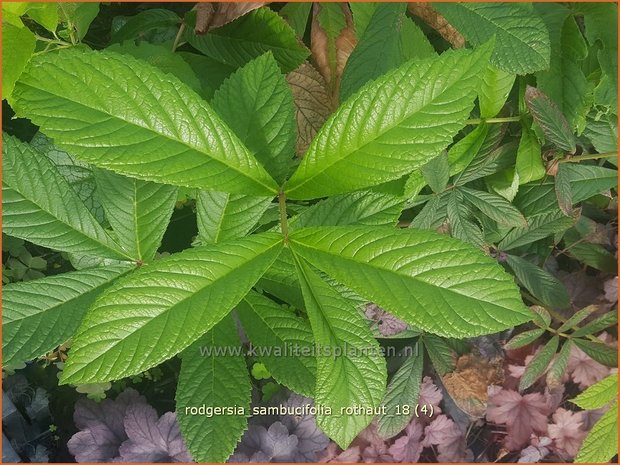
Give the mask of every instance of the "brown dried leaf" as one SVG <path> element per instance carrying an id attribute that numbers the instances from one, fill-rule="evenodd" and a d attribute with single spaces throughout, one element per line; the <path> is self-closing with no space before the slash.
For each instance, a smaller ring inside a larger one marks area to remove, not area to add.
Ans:
<path id="1" fill-rule="evenodd" d="M 435 30 L 447 41 L 455 48 L 462 48 L 465 44 L 465 38 L 441 15 L 428 3 L 421 3 L 413 2 L 408 4 L 409 12 L 419 17 Z"/>
<path id="2" fill-rule="evenodd" d="M 320 20 L 320 12 L 323 5 L 314 2 L 311 33 L 311 49 L 313 58 L 319 71 L 322 75 L 327 83 L 334 105 L 337 103 L 340 83 L 346 63 L 351 53 L 357 44 L 357 38 L 355 32 L 351 11 L 346 3 L 339 4 L 344 16 L 346 22 L 346 26 L 338 32 L 338 36 L 332 37 L 322 26 Z"/>
<path id="3" fill-rule="evenodd" d="M 255 9 L 256 9 L 270 2 L 202 2 L 197 4 L 195 8 L 197 13 L 195 30 L 196 34 L 206 34 L 211 29 L 225 25 Z"/>
<path id="4" fill-rule="evenodd" d="M 307 149 L 310 143 L 317 133 L 331 112 L 330 107 L 330 100 L 323 77 L 313 66 L 308 63 L 304 63 L 298 68 L 287 75 L 287 81 L 292 91 L 296 112 L 296 116 L 298 135 L 296 149 L 297 156 L 301 158 Z"/>

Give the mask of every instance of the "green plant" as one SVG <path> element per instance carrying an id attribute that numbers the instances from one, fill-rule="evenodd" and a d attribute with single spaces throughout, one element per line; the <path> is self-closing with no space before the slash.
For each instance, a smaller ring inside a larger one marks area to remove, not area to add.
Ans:
<path id="1" fill-rule="evenodd" d="M 252 372 L 315 399 L 318 426 L 344 449 L 371 421 L 379 407 L 412 406 L 418 398 L 423 356 L 408 358 L 387 386 L 387 369 L 380 343 L 359 306 L 373 301 L 404 321 L 440 375 L 452 370 L 451 342 L 497 332 L 534 320 L 541 328 L 518 335 L 511 345 L 528 344 L 548 331 L 555 333 L 522 380 L 524 390 L 543 374 L 567 329 L 573 331 L 554 365 L 565 364 L 571 342 L 597 355 L 586 337 L 607 326 L 577 328 L 577 317 L 553 330 L 549 314 L 532 312 L 523 302 L 564 309 L 571 303 L 564 287 L 537 261 L 520 257 L 564 240 L 567 248 L 580 239 L 562 233 L 578 225 L 579 203 L 615 185 L 616 170 L 574 161 L 611 157 L 606 152 L 577 154 L 577 129 L 585 130 L 590 108 L 568 102 L 570 122 L 554 102 L 517 73 L 541 72 L 550 66 L 550 46 L 543 21 L 531 11 L 516 5 L 494 7 L 445 5 L 438 7 L 476 47 L 437 53 L 400 4 L 372 6 L 368 16 L 355 15 L 358 43 L 342 75 L 329 82 L 325 107 L 338 107 L 313 135 L 298 135 L 293 87 L 299 79 L 319 80 L 303 64 L 309 52 L 279 15 L 265 6 L 203 36 L 186 27 L 199 20 L 187 14 L 170 50 L 158 45 L 120 42 L 140 31 L 176 26 L 174 13 L 141 14 L 114 33 L 111 50 L 93 51 L 81 44 L 91 11 L 64 17 L 62 37 L 35 37 L 18 17 L 27 14 L 45 28 L 33 10 L 22 10 L 6 33 L 22 45 L 14 58 L 20 67 L 2 83 L 12 109 L 51 139 L 46 149 L 3 134 L 3 224 L 5 234 L 66 253 L 76 271 L 6 286 L 3 295 L 3 360 L 8 364 L 31 360 L 73 339 L 60 383 L 84 385 L 136 376 L 178 355 L 182 360 L 176 397 L 178 419 L 185 440 L 196 461 L 225 461 L 248 425 L 252 384 L 236 325 L 232 310 L 253 345 L 274 350 L 258 356 Z M 181 188 L 195 199 L 198 234 L 192 248 L 164 257 L 157 255 Z M 407 412 L 380 418 L 380 433 L 390 436 L 402 431 L 414 413 Z M 527 38 L 517 24 L 505 24 L 506 11 L 522 16 L 543 33 Z M 498 117 L 516 81 L 519 115 Z M 320 16 L 328 40 L 338 40 L 329 17 L 343 13 L 325 8 Z M 471 13 L 487 19 L 477 36 L 462 19 Z M 221 76 L 198 79 L 192 69 L 207 63 Z M 192 415 L 191 410 L 203 405 L 223 408 L 222 415 Z M 505 123 L 516 125 L 520 136 L 505 141 Z M 176 51 L 183 40 L 203 53 Z M 75 170 L 89 187 L 86 193 L 75 186 Z M 292 345 L 301 350 L 291 356 L 274 355 Z M 390 31 L 386 49 L 376 31 Z M 331 71 L 339 69 L 335 53 L 329 54 Z M 394 227 L 405 210 L 408 218 L 402 228 Z M 546 170 L 541 147 L 551 156 Z M 47 152 L 65 153 L 62 163 Z M 35 41 L 48 44 L 33 54 Z M 226 356 L 218 355 L 216 348 L 228 348 Z M 377 59 L 376 68 L 361 65 Z M 550 181 L 551 165 L 559 167 Z M 146 63 L 156 52 L 160 60 Z"/>

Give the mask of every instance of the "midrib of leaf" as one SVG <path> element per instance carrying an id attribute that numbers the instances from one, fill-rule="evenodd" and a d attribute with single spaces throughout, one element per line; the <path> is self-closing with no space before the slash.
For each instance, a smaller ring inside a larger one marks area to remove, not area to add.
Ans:
<path id="1" fill-rule="evenodd" d="M 331 339 L 337 343 L 339 347 L 343 347 L 340 343 L 339 338 L 337 337 L 333 327 L 330 323 L 328 318 L 325 317 L 325 314 L 305 271 L 304 267 L 307 266 L 300 260 L 302 260 L 293 253 L 292 255 L 297 263 L 297 268 L 301 273 L 311 294 L 317 309 L 320 309 L 323 320 L 330 333 Z M 364 378 L 354 363 L 347 363 L 347 358 L 343 356 L 341 363 L 344 380 L 344 383 L 348 386 L 350 385 L 348 371 L 346 367 L 351 366 L 355 369 L 360 376 L 361 381 Z M 372 396 L 366 383 L 362 383 L 366 392 L 366 398 L 371 400 Z M 348 395 L 347 402 L 351 399 Z M 327 287 L 330 284 L 325 283 Z M 348 394 L 350 391 L 346 390 Z"/>
<path id="2" fill-rule="evenodd" d="M 114 119 L 122 121 L 127 124 L 149 132 L 159 137 L 166 139 L 176 144 L 186 147 L 185 152 L 193 151 L 205 156 L 209 159 L 223 165 L 255 183 L 265 188 L 269 191 L 275 194 L 277 190 L 262 182 L 244 173 L 238 168 L 227 163 L 223 160 L 212 157 L 199 148 L 189 144 L 182 140 L 173 138 L 165 133 L 157 132 L 152 128 L 137 123 L 137 122 L 120 117 L 122 116 L 112 115 L 110 112 L 88 106 L 86 104 L 70 99 L 66 96 L 59 95 L 40 88 L 35 87 L 24 82 L 20 82 L 20 85 L 51 96 L 61 99 L 68 100 L 73 104 L 86 109 L 90 111 L 104 115 L 109 119 Z M 221 125 L 227 129 L 232 137 L 236 138 L 238 143 L 244 147 L 248 154 L 252 153 L 238 139 L 223 121 L 216 117 Z M 118 172 L 118 168 L 107 168 Z M 214 118 L 210 115 L 207 115 L 212 122 Z M 159 114 L 163 114 L 169 117 L 165 112 Z M 143 116 L 143 121 L 148 119 Z M 197 134 L 202 134 L 198 129 Z M 196 99 L 200 97 L 196 93 Z M 196 125 L 192 118 L 192 124 Z M 168 126 L 174 128 L 174 124 Z M 109 82 L 114 82 L 114 80 L 109 80 Z M 261 166 L 257 161 L 257 166 Z M 176 156 L 181 155 L 179 152 Z M 197 187 L 195 186 L 186 186 L 189 187 Z"/>
<path id="3" fill-rule="evenodd" d="M 371 140 L 357 147 L 352 151 L 347 153 L 345 157 L 338 158 L 333 160 L 327 159 L 323 159 L 321 164 L 322 168 L 321 172 L 339 163 L 344 162 L 355 153 L 360 152 L 368 146 L 374 143 L 377 143 L 379 138 L 415 117 L 418 113 L 422 112 L 431 105 L 446 92 L 452 89 L 454 82 L 436 95 L 427 103 L 414 110 L 408 115 L 382 130 Z M 364 86 L 351 97 L 351 109 L 360 98 L 365 97 Z M 403 85 L 403 81 L 407 80 L 408 75 L 403 75 L 396 86 L 395 85 L 388 99 L 392 98 L 394 93 L 400 90 Z M 424 83 L 428 80 L 427 76 L 432 67 L 432 63 L 424 72 L 417 82 Z M 313 176 L 296 185 L 293 190 L 294 191 L 311 181 L 318 173 Z M 344 127 L 349 127 L 350 121 L 353 115 L 354 111 L 349 111 Z M 376 102 L 376 98 L 383 97 L 377 93 L 370 105 L 371 107 Z M 436 58 L 429 58 L 431 59 L 422 60 L 417 63 L 432 62 Z M 390 106 L 386 106 L 381 116 L 383 118 L 386 112 L 390 110 Z M 454 81 L 458 81 L 463 76 L 464 72 L 463 70 Z M 317 136 L 310 147 L 314 146 Z M 309 152 L 310 148 L 306 151 L 306 155 Z"/>
<path id="4" fill-rule="evenodd" d="M 99 239 L 86 234 L 82 231 L 77 229 L 73 226 L 58 218 L 55 214 L 50 211 L 48 211 L 37 203 L 29 198 L 16 188 L 10 186 L 5 183 L 2 184 L 7 188 L 14 191 L 20 195 L 24 200 L 36 206 L 41 211 L 50 216 L 73 231 L 78 233 L 83 237 L 85 237 L 99 245 L 106 250 L 112 252 L 117 256 L 119 256 L 128 261 L 132 262 L 136 259 L 124 253 L 120 245 L 118 249 L 112 248 L 107 244 L 99 240 Z M 110 239 L 115 245 L 119 245 L 111 238 Z M 106 236 L 109 237 L 105 231 L 103 231 Z"/>
<path id="5" fill-rule="evenodd" d="M 479 305 L 479 301 L 472 297 L 449 288 L 445 288 L 437 285 L 430 284 L 421 280 L 415 276 L 404 274 L 392 269 L 393 270 L 387 270 L 401 278 L 412 279 L 420 286 L 429 288 L 435 291 L 440 290 L 440 294 L 445 302 L 445 298 L 441 292 L 446 292 L 454 294 L 472 301 L 474 304 Z M 365 266 L 374 270 L 385 271 L 385 268 L 375 267 L 368 263 L 356 260 L 339 254 L 339 260 L 347 261 L 363 267 Z M 303 247 L 315 250 L 319 254 L 325 254 L 331 258 L 334 254 L 327 252 L 315 247 L 291 239 L 292 242 L 296 242 Z M 489 301 L 485 301 L 486 304 L 491 305 L 502 312 L 506 310 L 504 307 L 499 306 L 494 303 Z M 468 324 L 471 324 L 461 317 L 457 311 L 450 305 L 446 302 L 447 305 L 454 310 L 454 314 L 459 317 Z M 493 315 L 488 312 L 485 312 L 489 317 L 499 322 Z M 433 254 L 424 256 L 425 258 L 442 252 L 436 252 Z M 470 285 L 476 281 L 469 281 L 468 284 Z M 411 297 L 415 299 L 415 294 Z M 458 268 L 459 264 L 454 266 Z M 446 267 L 443 268 L 445 271 Z"/>
<path id="6" fill-rule="evenodd" d="M 210 287 L 223 280 L 230 275 L 238 272 L 249 263 L 247 261 L 242 267 L 231 269 L 222 275 L 215 281 L 211 281 L 201 288 L 176 302 L 161 313 L 152 318 L 151 318 L 142 325 L 126 335 L 121 339 L 117 339 L 111 344 L 107 346 L 106 351 L 90 360 L 90 364 L 104 356 L 108 352 L 128 338 L 134 336 L 136 332 L 141 331 L 160 318 L 170 319 L 170 314 L 172 309 L 177 308 L 183 304 L 188 300 L 195 298 L 197 294 L 203 292 L 206 287 Z M 273 248 L 281 245 L 281 241 L 279 241 L 263 251 L 260 255 L 264 255 Z M 179 272 L 167 271 L 166 274 L 177 274 L 183 276 L 185 275 Z M 88 328 L 91 330 L 98 326 L 107 324 L 107 322 L 103 322 L 98 325 L 94 325 Z M 131 365 L 133 362 L 134 353 L 131 360 L 127 365 Z M 110 371 L 114 371 L 114 366 L 113 366 Z M 141 315 L 138 319 L 144 319 Z M 163 288 L 159 287 L 156 289 L 160 290 Z M 211 329 L 218 323 L 216 322 Z M 196 261 L 196 259 L 192 259 L 191 260 Z M 188 314 L 184 316 L 187 318 Z M 254 259 L 258 257 L 258 254 Z M 198 260 L 202 261 L 206 260 Z"/>
<path id="7" fill-rule="evenodd" d="M 515 39 L 525 46 L 529 49 L 533 50 L 537 55 L 543 59 L 543 61 L 547 61 L 545 57 L 538 50 L 531 46 L 526 42 L 516 35 L 512 33 L 508 30 L 501 27 L 501 26 L 490 19 L 483 16 L 478 12 L 476 10 L 470 9 L 461 4 L 455 3 L 454 5 L 460 6 L 471 13 L 477 16 L 481 19 L 490 24 L 496 28 L 501 30 Z M 511 16 L 504 16 L 503 18 L 513 19 Z"/>
<path id="8" fill-rule="evenodd" d="M 140 237 L 138 215 L 138 211 L 137 200 L 138 196 L 137 187 L 137 181 L 132 178 L 133 192 L 133 197 L 132 201 L 133 207 L 133 215 L 132 215 L 134 222 L 134 229 L 136 249 L 139 259 L 142 259 L 141 242 Z"/>

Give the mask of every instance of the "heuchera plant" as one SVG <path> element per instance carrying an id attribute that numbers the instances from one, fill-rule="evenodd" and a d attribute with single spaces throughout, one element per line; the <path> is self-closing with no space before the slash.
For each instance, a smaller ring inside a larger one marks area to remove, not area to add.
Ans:
<path id="1" fill-rule="evenodd" d="M 242 347 L 232 309 L 255 347 L 314 349 L 289 356 L 258 356 L 277 382 L 315 401 L 318 427 L 344 449 L 375 417 L 371 410 L 417 399 L 419 383 L 403 395 L 392 382 L 386 393 L 387 369 L 377 338 L 358 303 L 375 303 L 431 345 L 442 345 L 439 337 L 464 338 L 499 332 L 531 320 L 534 314 L 525 306 L 514 280 L 496 260 L 525 272 L 517 276 L 543 300 L 566 300 L 564 293 L 544 293 L 531 275 L 547 277 L 550 290 L 559 285 L 547 272 L 506 253 L 573 225 L 572 204 L 559 191 L 562 211 L 533 217 L 537 227 L 530 230 L 522 213 L 502 197 L 464 185 L 505 167 L 506 149 L 497 147 L 501 138 L 483 120 L 454 150 L 445 151 L 465 125 L 479 96 L 482 119 L 495 117 L 504 104 L 517 74 L 531 73 L 549 67 L 549 37 L 518 41 L 525 49 L 510 50 L 512 37 L 498 26 L 488 34 L 467 33 L 471 47 L 436 53 L 425 38 L 420 50 L 400 50 L 392 63 L 360 78 L 364 38 L 381 25 L 370 21 L 342 77 L 338 107 L 303 150 L 301 161 L 295 156 L 297 136 L 293 98 L 284 73 L 300 69 L 308 53 L 285 23 L 280 29 L 283 44 L 266 53 L 229 53 L 231 24 L 204 36 L 186 33 L 188 43 L 237 68 L 206 103 L 190 83 L 118 50 L 93 51 L 81 44 L 31 56 L 13 86 L 9 101 L 18 116 L 30 119 L 75 165 L 90 172 L 107 222 L 101 221 L 46 153 L 11 135 L 3 136 L 3 232 L 67 254 L 77 270 L 7 287 L 3 293 L 4 363 L 15 363 L 36 357 L 73 338 L 61 384 L 101 383 L 136 375 L 178 355 L 182 360 L 176 397 L 180 431 L 195 461 L 225 461 L 247 429 L 251 384 L 243 351 L 222 356 L 205 349 Z M 181 188 L 195 190 L 199 234 L 193 248 L 161 258 L 156 255 Z M 523 89 L 523 113 L 530 112 L 540 127 L 539 135 L 568 153 L 575 153 L 574 136 L 549 99 L 534 88 Z M 394 227 L 406 203 L 428 184 L 435 193 L 408 229 Z M 284 21 L 266 7 L 247 14 L 233 30 L 255 30 Z M 496 248 L 485 254 L 483 232 L 475 218 L 481 213 L 487 224 L 500 223 Z M 378 429 L 389 437 L 405 429 L 413 413 L 382 419 Z M 399 372 L 399 379 L 422 378 L 422 357 L 411 357 Z M 242 410 L 243 414 L 206 416 L 187 413 L 202 405 Z M 279 213 L 279 228 L 256 232 L 257 223 L 272 206 Z M 437 210 L 447 211 L 453 237 L 435 232 Z M 525 8 L 516 12 L 532 21 L 531 31 L 545 30 L 543 22 Z M 523 150 L 538 144 L 529 128 L 523 132 Z M 458 25 L 459 6 L 445 7 L 444 14 Z M 403 15 L 393 5 L 381 10 L 395 20 Z M 568 183 L 578 175 L 563 167 L 559 171 Z M 371 411 L 348 415 L 352 407 L 363 407 Z M 523 182 L 544 177 L 531 172 Z M 156 414 L 142 410 L 155 423 Z"/>

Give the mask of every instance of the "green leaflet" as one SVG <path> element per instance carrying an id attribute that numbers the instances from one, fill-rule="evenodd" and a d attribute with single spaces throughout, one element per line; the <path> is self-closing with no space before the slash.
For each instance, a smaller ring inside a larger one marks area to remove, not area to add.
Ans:
<path id="1" fill-rule="evenodd" d="M 422 345 L 417 343 L 408 357 L 391 379 L 386 391 L 382 404 L 385 408 L 386 414 L 379 417 L 377 431 L 382 437 L 387 438 L 393 437 L 402 431 L 410 421 L 414 414 L 416 405 L 418 401 L 422 379 L 422 374 L 424 361 Z M 410 415 L 402 414 L 404 405 L 410 406 Z"/>
<path id="2" fill-rule="evenodd" d="M 3 24 L 2 29 L 2 41 L 3 45 L 2 54 L 3 69 L 2 76 L 2 98 L 9 100 L 11 97 L 15 83 L 23 72 L 35 49 L 36 40 L 34 35 L 28 28 L 24 27 L 22 22 L 22 27 L 19 27 L 12 24 Z M 22 21 L 18 17 L 17 21 Z"/>
<path id="3" fill-rule="evenodd" d="M 469 245 L 440 234 L 415 229 L 399 230 L 378 227 L 347 226 L 339 227 L 306 228 L 290 234 L 290 245 L 293 251 L 356 292 L 383 307 L 408 323 L 425 331 L 448 337 L 467 337 L 495 332 L 528 321 L 533 316 L 523 304 L 513 280 L 497 263 Z"/>
<path id="4" fill-rule="evenodd" d="M 572 154 L 576 151 L 576 139 L 565 117 L 554 102 L 549 99 L 546 95 L 534 87 L 528 86 L 525 93 L 525 101 L 530 112 L 535 122 L 542 130 L 546 138 L 551 143 L 557 147 Z"/>
<path id="5" fill-rule="evenodd" d="M 463 171 L 479 153 L 483 147 L 489 134 L 489 126 L 483 122 L 475 128 L 468 134 L 449 148 L 448 153 L 448 158 L 450 165 L 450 175 L 454 175 Z"/>
<path id="6" fill-rule="evenodd" d="M 546 328 L 539 328 L 530 330 L 519 333 L 507 342 L 504 346 L 504 350 L 512 350 L 520 348 L 528 345 L 536 340 L 546 332 Z"/>
<path id="7" fill-rule="evenodd" d="M 88 31 L 90 25 L 99 12 L 99 2 L 58 2 L 58 16 L 60 22 L 67 25 L 67 29 L 73 30 L 79 40 L 82 40 Z"/>
<path id="8" fill-rule="evenodd" d="M 616 324 L 618 320 L 617 312 L 608 312 L 586 324 L 583 327 L 576 329 L 571 336 L 578 337 L 590 334 L 596 333 L 608 327 Z"/>
<path id="9" fill-rule="evenodd" d="M 274 262 L 260 279 L 256 287 L 274 296 L 298 309 L 304 309 L 304 303 L 292 255 L 290 248 L 285 248 Z"/>
<path id="10" fill-rule="evenodd" d="M 482 83 L 478 94 L 479 98 L 480 112 L 482 118 L 490 118 L 496 116 L 502 109 L 514 84 L 516 76 L 512 73 L 507 72 L 490 65 L 483 74 Z"/>
<path id="11" fill-rule="evenodd" d="M 184 439 L 195 461 L 218 463 L 227 461 L 247 426 L 247 417 L 243 415 L 229 414 L 207 416 L 203 414 L 191 414 L 191 409 L 203 406 L 229 408 L 234 406 L 242 408 L 249 413 L 252 389 L 241 344 L 234 321 L 229 314 L 204 335 L 182 353 L 182 362 L 176 394 L 176 410 L 180 428 Z M 230 351 L 223 355 L 217 351 Z M 234 353 L 235 349 L 241 352 Z"/>
<path id="12" fill-rule="evenodd" d="M 148 32 L 153 30 L 171 27 L 178 27 L 181 20 L 176 12 L 165 9 L 153 8 L 141 12 L 128 18 L 124 24 L 117 30 L 112 30 L 111 43 L 120 43 L 127 40 L 137 38 L 143 36 Z"/>
<path id="13" fill-rule="evenodd" d="M 521 378 L 519 385 L 519 390 L 522 391 L 530 387 L 536 380 L 542 376 L 555 356 L 559 342 L 559 336 L 555 335 L 545 345 L 533 358 L 527 365 Z"/>
<path id="14" fill-rule="evenodd" d="M 259 293 L 252 291 L 237 305 L 237 313 L 247 336 L 253 344 L 254 352 L 269 371 L 277 382 L 286 386 L 295 392 L 307 396 L 313 397 L 316 380 L 316 360 L 313 355 L 314 345 L 312 331 L 308 322 Z"/>
<path id="15" fill-rule="evenodd" d="M 542 157 L 541 147 L 533 131 L 523 126 L 516 158 L 516 171 L 519 177 L 519 183 L 523 184 L 540 179 L 544 176 L 546 172 Z"/>
<path id="16" fill-rule="evenodd" d="M 4 285 L 2 295 L 3 363 L 8 364 L 27 361 L 44 354 L 71 338 L 78 326 L 84 314 L 97 296 L 117 278 L 130 271 L 133 267 L 129 264 L 121 266 L 110 266 L 72 272 L 43 278 L 38 280 Z"/>
<path id="17" fill-rule="evenodd" d="M 98 383 L 139 373 L 168 359 L 183 350 L 222 319 L 245 295 L 280 253 L 282 246 L 282 237 L 274 233 L 265 233 L 229 242 L 187 250 L 144 266 L 129 276 L 118 281 L 99 298 L 87 313 L 77 334 L 61 380 L 63 384 Z M 128 360 L 125 354 L 132 354 Z"/>
<path id="18" fill-rule="evenodd" d="M 568 364 L 573 345 L 571 340 L 567 339 L 564 343 L 559 351 L 554 357 L 550 364 L 547 372 L 545 381 L 549 389 L 554 389 L 563 384 L 563 380 Z"/>
<path id="19" fill-rule="evenodd" d="M 442 193 L 448 184 L 450 176 L 450 166 L 447 152 L 442 152 L 440 155 L 432 159 L 420 168 L 425 180 L 434 193 Z"/>
<path id="20" fill-rule="evenodd" d="M 127 177 L 103 170 L 96 170 L 95 177 L 97 188 L 97 194 L 106 213 L 106 217 L 114 231 L 117 242 L 130 256 L 142 261 L 153 259 L 168 225 L 177 199 L 178 188 L 169 185 L 159 184 Z"/>
<path id="21" fill-rule="evenodd" d="M 310 226 L 323 226 L 355 224 L 362 225 L 395 225 L 401 213 L 404 203 L 402 199 L 391 195 L 367 191 L 362 191 L 330 197 L 310 207 L 289 221 L 289 229 L 292 230 Z"/>
<path id="22" fill-rule="evenodd" d="M 3 134 L 3 202 L 3 231 L 7 234 L 24 239 L 43 246 L 62 251 L 113 259 L 126 260 L 135 258 L 125 253 L 107 234 L 85 206 L 71 187 L 48 158 L 32 148 L 29 144 L 24 143 L 11 136 Z"/>
<path id="23" fill-rule="evenodd" d="M 308 23 L 308 20 L 312 6 L 312 2 L 288 2 L 278 12 L 288 23 L 292 28 L 297 36 L 303 37 Z"/>
<path id="24" fill-rule="evenodd" d="M 196 209 L 199 233 L 198 238 L 202 244 L 216 243 L 226 239 L 243 237 L 253 229 L 272 201 L 272 197 L 258 197 L 212 191 L 199 191 L 196 200 Z"/>
<path id="25" fill-rule="evenodd" d="M 209 57 L 197 53 L 178 51 L 174 53 L 181 57 L 191 68 L 200 81 L 201 89 L 200 95 L 208 101 L 211 100 L 216 90 L 220 87 L 224 80 L 234 72 L 236 68 L 217 61 Z"/>
<path id="26" fill-rule="evenodd" d="M 353 16 L 355 30 L 358 40 L 362 37 L 371 19 L 377 8 L 377 2 L 351 2 L 350 6 Z"/>
<path id="27" fill-rule="evenodd" d="M 486 216 L 499 223 L 509 226 L 525 226 L 527 222 L 523 215 L 509 202 L 500 196 L 483 191 L 471 189 L 464 187 L 457 189 L 461 192 L 467 202 L 473 207 L 481 211 Z"/>
<path id="28" fill-rule="evenodd" d="M 558 332 L 565 332 L 572 329 L 582 321 L 591 315 L 591 314 L 599 309 L 598 305 L 592 305 L 588 306 L 581 309 L 576 312 L 557 329 Z"/>
<path id="29" fill-rule="evenodd" d="M 317 423 L 322 430 L 342 448 L 346 449 L 351 442 L 372 420 L 374 415 L 347 412 L 343 409 L 359 407 L 370 408 L 377 408 L 383 399 L 387 375 L 385 363 L 378 344 L 371 332 L 367 321 L 358 309 L 347 300 L 334 288 L 324 281 L 305 263 L 299 257 L 295 257 L 296 264 L 308 314 L 315 340 L 317 353 L 317 376 L 314 400 L 318 407 L 329 407 L 332 411 L 331 415 L 317 415 Z"/>
<path id="30" fill-rule="evenodd" d="M 585 439 L 574 461 L 576 463 L 605 463 L 610 461 L 618 452 L 618 403 L 614 402 L 612 406 L 595 424 Z"/>
<path id="31" fill-rule="evenodd" d="M 570 401 L 583 409 L 593 410 L 603 407 L 613 400 L 617 399 L 618 387 L 618 374 L 613 374 L 589 387 L 575 398 Z"/>
<path id="32" fill-rule="evenodd" d="M 514 228 L 499 242 L 498 247 L 500 250 L 507 251 L 526 245 L 555 234 L 564 231 L 574 224 L 576 218 L 564 215 L 561 211 L 553 211 L 528 218 L 528 226 Z"/>
<path id="33" fill-rule="evenodd" d="M 295 111 L 291 91 L 274 58 L 272 53 L 267 53 L 250 62 L 230 76 L 216 92 L 212 101 L 213 108 L 223 120 L 249 149 L 278 184 L 282 183 L 293 168 L 296 137 Z"/>
<path id="34" fill-rule="evenodd" d="M 294 70 L 308 57 L 309 51 L 297 38 L 292 28 L 278 14 L 266 7 L 262 7 L 238 18 L 233 22 L 212 30 L 204 35 L 197 35 L 191 30 L 186 30 L 185 38 L 191 45 L 204 54 L 221 62 L 235 67 L 239 67 L 271 50 L 275 58 L 284 73 Z"/>
<path id="35" fill-rule="evenodd" d="M 490 52 L 490 44 L 472 52 L 462 50 L 446 52 L 437 58 L 409 62 L 368 84 L 346 102 L 328 119 L 310 145 L 299 167 L 285 186 L 286 195 L 294 199 L 306 199 L 357 190 L 396 179 L 420 167 L 443 150 L 462 127 L 472 107 L 476 88 Z"/>
<path id="36" fill-rule="evenodd" d="M 277 185 L 248 150 L 204 101 L 174 77 L 130 56 L 72 48 L 34 57 L 14 89 L 15 110 L 18 114 L 29 118 L 61 147 L 73 155 L 96 166 L 141 179 L 189 187 L 210 188 L 237 193 L 268 195 L 277 192 Z"/>
<path id="37" fill-rule="evenodd" d="M 442 376 L 454 370 L 456 363 L 454 351 L 448 344 L 444 338 L 438 337 L 431 334 L 423 334 L 421 340 L 431 362 L 433 367 L 438 374 Z"/>
<path id="38" fill-rule="evenodd" d="M 481 45 L 494 36 L 496 37 L 495 49 L 491 58 L 491 63 L 499 68 L 512 73 L 525 74 L 549 68 L 551 50 L 549 36 L 544 23 L 534 11 L 521 4 L 513 3 L 454 3 L 433 3 L 433 7 L 442 15 L 474 46 Z"/>
<path id="39" fill-rule="evenodd" d="M 567 308 L 570 304 L 570 298 L 563 284 L 552 275 L 543 269 L 520 257 L 511 255 L 506 255 L 506 262 L 521 283 L 530 293 L 544 304 L 552 308 Z"/>
<path id="40" fill-rule="evenodd" d="M 618 364 L 618 355 L 616 347 L 611 347 L 603 342 L 595 342 L 584 339 L 574 338 L 573 340 L 574 344 L 591 358 L 596 361 L 608 367 L 616 367 Z"/>
<path id="41" fill-rule="evenodd" d="M 616 152 L 618 149 L 618 126 L 617 115 L 611 114 L 601 116 L 599 119 L 590 115 L 587 116 L 586 123 L 583 133 L 590 141 L 594 146 L 597 152 L 601 153 L 610 152 Z"/>
<path id="42" fill-rule="evenodd" d="M 447 206 L 447 216 L 450 226 L 451 236 L 475 246 L 480 249 L 484 249 L 486 245 L 483 232 L 478 224 L 471 217 L 471 213 L 464 204 L 462 193 L 455 189 L 449 196 Z"/>
<path id="43" fill-rule="evenodd" d="M 576 129 L 579 134 L 584 128 L 586 115 L 591 105 L 592 83 L 588 81 L 581 67 L 581 62 L 587 57 L 588 48 L 585 40 L 574 17 L 569 15 L 570 11 L 557 5 L 543 4 L 535 4 L 535 8 L 541 15 L 549 30 L 551 39 L 551 63 L 549 69 L 536 74 L 537 86 L 556 103 L 570 124 L 571 128 Z"/>

